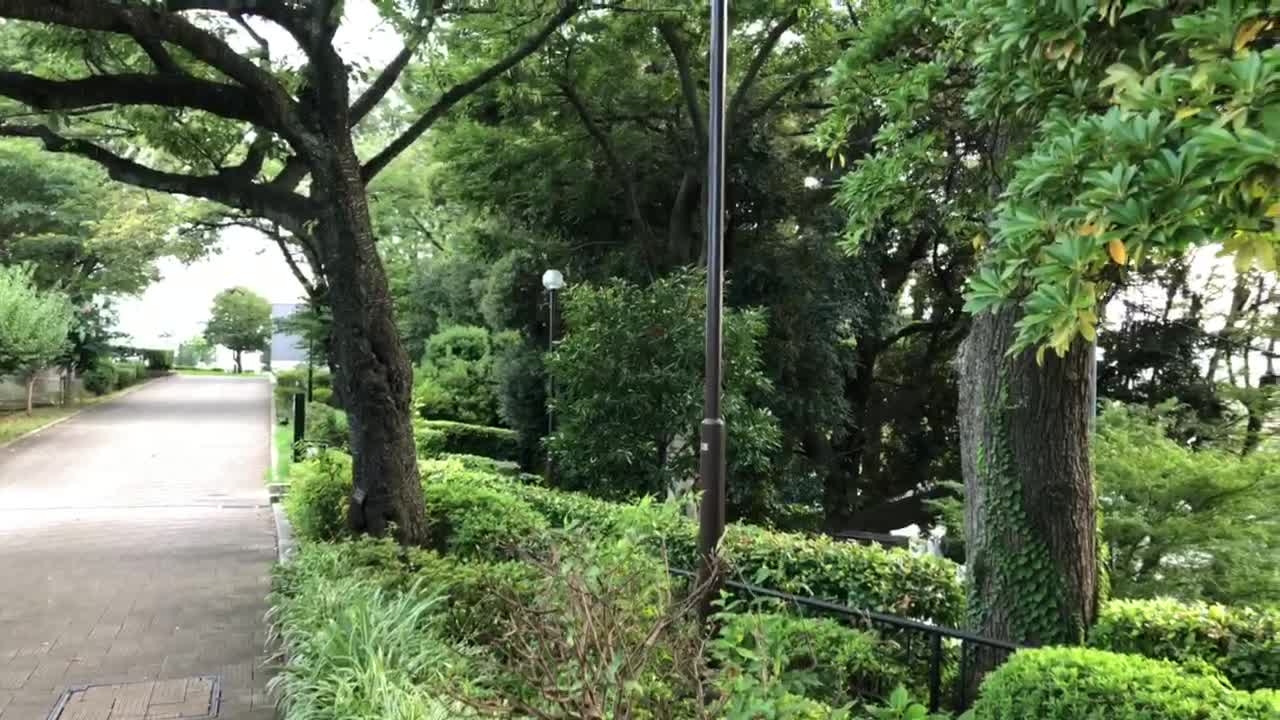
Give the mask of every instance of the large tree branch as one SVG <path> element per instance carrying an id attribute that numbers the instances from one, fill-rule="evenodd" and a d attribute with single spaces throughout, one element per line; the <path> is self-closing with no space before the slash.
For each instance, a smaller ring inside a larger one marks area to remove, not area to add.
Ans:
<path id="1" fill-rule="evenodd" d="M 256 96 L 258 104 L 265 109 L 272 125 L 278 128 L 292 141 L 299 141 L 306 135 L 295 110 L 295 105 L 283 87 L 273 76 L 239 54 L 222 39 L 210 32 L 194 25 L 179 15 L 158 11 L 151 7 L 123 7 L 109 0 L 0 0 L 0 18 L 31 21 L 84 30 L 121 34 L 132 37 L 145 36 L 159 42 L 167 42 L 182 48 L 204 63 L 244 86 Z"/>
<path id="2" fill-rule="evenodd" d="M 671 52 L 677 68 L 681 90 L 691 122 L 695 146 L 701 149 L 707 138 L 707 126 L 697 88 L 691 72 L 688 47 L 679 29 L 672 22 L 664 21 L 658 23 L 658 29 Z"/>
<path id="3" fill-rule="evenodd" d="M 583 100 L 571 83 L 565 81 L 560 84 L 563 95 L 578 116 L 588 133 L 600 148 L 605 160 L 621 185 L 625 196 L 628 212 L 640 233 L 647 252 L 653 261 L 652 234 L 639 205 L 638 194 L 633 177 L 627 170 L 608 135 L 592 117 Z"/>
<path id="4" fill-rule="evenodd" d="M 385 67 L 374 81 L 355 101 L 351 106 L 349 123 L 353 127 L 372 111 L 396 83 L 400 75 L 414 55 L 418 46 L 417 41 L 406 44 L 397 56 Z"/>
<path id="5" fill-rule="evenodd" d="M 365 164 L 362 171 L 363 179 L 367 183 L 426 132 L 438 119 L 442 117 L 456 104 L 520 62 L 541 47 L 551 35 L 577 12 L 581 0 L 567 0 L 561 9 L 548 20 L 537 32 L 506 56 L 468 79 L 450 88 L 398 137 Z"/>
<path id="6" fill-rule="evenodd" d="M 427 4 L 425 26 L 415 31 L 413 36 L 366 90 L 360 95 L 352 105 L 350 111 L 349 123 L 353 127 L 369 114 L 394 86 L 405 68 L 416 52 L 423 39 L 428 36 L 434 27 L 438 16 L 435 1 Z"/>
<path id="7" fill-rule="evenodd" d="M 798 22 L 799 16 L 797 12 L 793 11 L 771 29 L 751 60 L 743 77 L 730 99 L 727 108 L 726 115 L 731 126 L 738 112 L 742 107 L 749 92 L 753 89 L 761 71 L 785 33 Z"/>
<path id="8" fill-rule="evenodd" d="M 252 93 L 239 86 L 206 80 L 184 75 L 127 74 L 95 76 L 72 80 L 51 80 L 23 73 L 0 71 L 0 94 L 37 109 L 46 111 L 75 110 L 101 105 L 151 105 L 174 108 L 189 108 L 201 110 L 226 118 L 248 122 L 269 129 L 276 129 L 266 111 Z"/>
<path id="9" fill-rule="evenodd" d="M 315 214 L 310 200 L 290 192 L 281 192 L 268 186 L 237 179 L 223 174 L 196 176 L 157 170 L 117 155 L 102 147 L 87 141 L 63 137 L 44 126 L 0 125 L 0 136 L 39 139 L 48 151 L 75 155 L 89 159 L 104 168 L 112 179 L 141 188 L 207 199 L 266 218 L 294 231 L 300 231 L 305 220 Z"/>
<path id="10" fill-rule="evenodd" d="M 806 84 L 822 75 L 825 69 L 815 69 L 801 73 L 794 77 L 762 102 L 747 113 L 746 118 L 748 122 L 753 121 L 769 113 L 780 101 Z"/>

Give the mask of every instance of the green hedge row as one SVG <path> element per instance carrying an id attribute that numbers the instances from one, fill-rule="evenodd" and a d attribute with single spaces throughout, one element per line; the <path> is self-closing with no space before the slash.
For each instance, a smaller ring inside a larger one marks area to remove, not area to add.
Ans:
<path id="1" fill-rule="evenodd" d="M 430 458 L 445 453 L 451 453 L 481 456 L 506 461 L 518 461 L 520 456 L 519 434 L 509 429 L 440 420 L 416 420 L 415 425 L 415 436 L 420 456 Z"/>
<path id="2" fill-rule="evenodd" d="M 1265 610 L 1160 599 L 1156 600 L 1121 600 L 1108 602 L 1100 610 L 1098 621 L 1090 634 L 1089 642 L 1093 646 L 1123 653 L 1132 653 L 1190 664 L 1201 662 L 1211 664 L 1239 689 L 1280 688 L 1280 609 Z"/>
<path id="3" fill-rule="evenodd" d="M 1086 648 L 1049 648 L 1020 651 L 984 680 L 973 710 L 973 720 L 1274 720 L 1280 716 L 1280 695 L 1273 691 L 1248 692 L 1235 690 L 1212 669 L 1198 674 L 1171 662 Z"/>
<path id="4" fill-rule="evenodd" d="M 549 528 L 566 529 L 601 537 L 638 535 L 673 566 L 694 568 L 697 555 L 696 526 L 672 505 L 649 502 L 619 504 L 548 488 L 498 474 L 498 464 L 489 458 L 445 456 L 420 462 L 434 548 L 459 556 L 494 561 L 510 559 L 518 548 L 529 548 L 544 542 Z M 864 608 L 929 619 L 942 624 L 959 624 L 963 608 L 961 584 L 951 563 L 902 551 L 857 545 L 737 524 L 729 526 L 721 548 L 732 575 L 747 581 Z M 1280 655 L 1276 612 L 1180 604 L 1173 601 L 1115 601 L 1105 604 L 1090 640 L 1095 647 L 1177 661 L 1196 673 L 1209 665 L 1240 689 L 1276 687 Z M 303 538 L 332 539 L 344 533 L 347 498 L 351 492 L 350 461 L 343 453 L 331 452 L 295 466 L 293 487 L 287 499 L 291 515 Z"/>
<path id="5" fill-rule="evenodd" d="M 731 576 L 739 580 L 846 604 L 852 607 L 905 615 L 954 626 L 963 620 L 964 596 L 956 565 L 948 561 L 912 554 L 907 551 L 839 542 L 826 537 L 775 531 L 736 522 L 727 527 L 721 548 Z M 558 528 L 570 525 L 585 528 L 599 535 L 618 534 L 620 526 L 642 524 L 650 529 L 656 551 L 663 552 L 674 567 L 694 568 L 697 561 L 697 525 L 669 505 L 648 502 L 621 504 L 501 478 L 510 491 L 530 504 Z"/>
<path id="6" fill-rule="evenodd" d="M 511 545 L 542 541 L 547 526 L 559 528 L 571 525 L 602 537 L 637 531 L 675 567 L 694 568 L 697 556 L 696 526 L 670 505 L 646 502 L 624 505 L 525 484 L 488 470 L 470 469 L 477 461 L 448 458 L 422 461 L 422 478 L 433 523 L 441 523 L 448 529 L 434 541 L 439 547 L 472 545 L 477 554 L 501 558 Z M 903 551 L 845 543 L 734 524 L 727 530 L 722 552 L 733 576 L 789 591 L 813 595 L 854 607 L 897 613 L 955 625 L 963 608 L 962 587 L 952 563 Z M 341 453 L 331 452 L 294 466 L 292 486 L 286 502 L 295 525 L 303 538 L 332 539 L 344 533 L 346 499 L 351 491 L 350 459 Z M 484 512 L 474 512 L 470 503 L 483 504 Z"/>

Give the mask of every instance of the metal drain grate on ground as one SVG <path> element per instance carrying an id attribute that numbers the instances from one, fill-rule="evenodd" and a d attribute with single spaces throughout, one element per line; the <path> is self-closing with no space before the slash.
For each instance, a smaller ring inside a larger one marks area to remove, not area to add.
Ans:
<path id="1" fill-rule="evenodd" d="M 201 676 L 171 680 L 83 686 L 66 691 L 48 716 L 48 720 L 198 720 L 217 717 L 220 695 L 220 682 L 218 676 Z"/>

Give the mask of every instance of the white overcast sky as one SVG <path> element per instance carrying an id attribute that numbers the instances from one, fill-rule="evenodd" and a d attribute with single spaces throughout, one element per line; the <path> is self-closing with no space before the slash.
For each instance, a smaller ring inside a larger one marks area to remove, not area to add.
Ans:
<path id="1" fill-rule="evenodd" d="M 223 233 L 217 251 L 202 261 L 188 265 L 166 259 L 158 263 L 162 279 L 140 296 L 121 298 L 117 301 L 119 320 L 117 329 L 130 337 L 134 345 L 152 347 L 171 347 L 202 332 L 215 294 L 223 289 L 238 285 L 246 286 L 275 303 L 291 303 L 299 301 L 302 291 L 274 244 L 250 230 L 232 229 Z M 385 26 L 368 0 L 347 2 L 346 16 L 335 41 L 348 62 L 386 63 L 400 48 L 400 40 Z M 268 23 L 253 21 L 256 30 L 269 39 L 274 57 L 297 57 L 300 53 L 284 33 Z"/>

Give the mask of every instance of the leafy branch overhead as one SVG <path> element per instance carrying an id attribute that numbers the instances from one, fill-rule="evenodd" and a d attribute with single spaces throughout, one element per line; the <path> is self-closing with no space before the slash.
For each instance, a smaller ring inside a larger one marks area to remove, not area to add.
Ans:
<path id="1" fill-rule="evenodd" d="M 1260 3 L 1215 3 L 1192 8 L 1169 2 L 1067 3 L 1026 7 L 974 1 L 955 20 L 979 40 L 979 85 L 970 97 L 971 109 L 992 119 L 1000 112 L 1016 117 L 1020 106 L 1046 112 L 996 211 L 986 263 L 969 284 L 966 308 L 972 312 L 992 311 L 1014 303 L 1023 309 L 1014 351 L 1036 346 L 1063 354 L 1077 336 L 1095 339 L 1100 296 L 1136 262 L 1177 258 L 1198 246 L 1220 246 L 1242 272 L 1254 267 L 1275 272 L 1280 227 L 1280 17 Z M 1020 62 L 1021 72 L 1005 71 Z"/>

